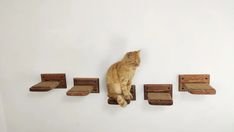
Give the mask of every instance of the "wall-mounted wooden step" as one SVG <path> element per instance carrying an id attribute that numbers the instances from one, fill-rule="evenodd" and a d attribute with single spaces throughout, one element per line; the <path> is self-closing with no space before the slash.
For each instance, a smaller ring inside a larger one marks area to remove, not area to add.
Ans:
<path id="1" fill-rule="evenodd" d="M 173 104 L 172 93 L 172 84 L 145 84 L 144 87 L 144 99 L 149 101 L 147 102 L 152 105 L 171 105 Z"/>
<path id="2" fill-rule="evenodd" d="M 99 78 L 74 78 L 74 87 L 71 88 L 67 93 L 68 96 L 86 96 L 91 93 L 99 93 Z"/>
<path id="3" fill-rule="evenodd" d="M 192 94 L 207 94 L 209 95 L 216 94 L 216 90 L 211 86 L 210 85 L 210 75 L 206 74 L 188 74 L 186 75 L 179 75 L 179 91 L 187 91 Z"/>
<path id="4" fill-rule="evenodd" d="M 48 91 L 54 89 L 60 88 L 64 88 L 68 87 L 66 85 L 66 78 L 65 74 L 41 74 L 41 82 L 37 83 L 39 84 L 33 85 L 30 89 L 30 91 L 35 92 L 43 92 Z"/>

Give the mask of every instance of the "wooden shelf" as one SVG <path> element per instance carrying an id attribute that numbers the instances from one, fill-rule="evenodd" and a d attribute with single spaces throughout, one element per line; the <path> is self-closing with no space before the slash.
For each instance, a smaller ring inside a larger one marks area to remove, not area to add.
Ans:
<path id="1" fill-rule="evenodd" d="M 41 74 L 41 82 L 37 83 L 39 84 L 33 85 L 30 89 L 30 91 L 35 92 L 42 92 L 49 91 L 53 89 L 61 88 L 65 88 L 67 87 L 66 84 L 66 78 L 65 74 Z"/>
<path id="2" fill-rule="evenodd" d="M 91 93 L 99 93 L 99 79 L 97 78 L 74 78 L 74 87 L 72 87 L 68 92 L 67 90 L 67 95 L 70 96 L 86 96 Z"/>
<path id="3" fill-rule="evenodd" d="M 147 102 L 152 105 L 171 105 L 173 104 L 172 93 L 172 85 L 170 84 L 145 84 L 144 87 L 144 99 L 149 101 Z"/>
<path id="4" fill-rule="evenodd" d="M 206 74 L 189 74 L 187 75 L 179 75 L 179 91 L 187 91 L 192 94 L 206 94 L 211 95 L 216 94 L 216 90 L 211 86 L 210 85 L 210 75 Z"/>

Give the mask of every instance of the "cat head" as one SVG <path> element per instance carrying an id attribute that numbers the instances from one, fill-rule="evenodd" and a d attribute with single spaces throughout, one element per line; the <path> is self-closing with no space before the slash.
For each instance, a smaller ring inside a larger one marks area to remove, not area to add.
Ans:
<path id="1" fill-rule="evenodd" d="M 140 65 L 140 50 L 136 51 L 127 52 L 124 57 L 123 60 L 124 61 L 129 64 L 137 67 L 138 66 Z"/>

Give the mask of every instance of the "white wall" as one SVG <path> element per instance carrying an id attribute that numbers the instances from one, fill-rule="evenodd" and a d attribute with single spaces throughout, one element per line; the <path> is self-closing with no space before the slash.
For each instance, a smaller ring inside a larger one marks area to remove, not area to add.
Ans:
<path id="1" fill-rule="evenodd" d="M 0 73 L 0 86 L 2 93 L 8 132 L 110 132 L 151 132 L 155 131 L 160 132 L 234 132 L 234 126 L 234 82 L 234 23 L 234 1 L 228 0 L 64 0 L 0 0 Z M 134 82 L 137 86 L 137 100 L 124 109 L 106 104 L 106 93 L 104 79 L 104 75 L 108 67 L 123 56 L 126 51 L 142 49 L 142 64 L 136 74 Z M 65 72 L 67 76 L 68 88 L 72 87 L 72 78 L 77 76 L 86 77 L 101 77 L 101 93 L 90 95 L 86 97 L 69 97 L 65 95 L 66 90 L 55 90 L 44 93 L 29 93 L 29 87 L 40 81 L 40 73 Z M 199 96 L 178 92 L 178 75 L 183 73 L 206 73 L 211 74 L 211 82 L 218 92 L 216 96 Z M 174 106 L 150 106 L 143 98 L 143 83 L 174 83 Z"/>
<path id="2" fill-rule="evenodd" d="M 5 119 L 4 110 L 2 102 L 1 93 L 0 94 L 0 132 L 6 132 L 6 124 Z"/>

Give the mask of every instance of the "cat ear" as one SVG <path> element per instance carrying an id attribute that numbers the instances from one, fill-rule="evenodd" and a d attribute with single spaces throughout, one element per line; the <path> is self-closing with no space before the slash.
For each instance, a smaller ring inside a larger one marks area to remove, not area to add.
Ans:
<path id="1" fill-rule="evenodd" d="M 137 50 L 137 53 L 140 53 L 141 51 L 142 50 Z"/>
<path id="2" fill-rule="evenodd" d="M 131 52 L 128 52 L 127 55 L 128 58 L 130 58 L 131 54 Z"/>
<path id="3" fill-rule="evenodd" d="M 130 52 L 127 52 L 124 57 L 124 58 L 128 59 L 126 58 L 129 58 L 130 54 Z"/>

